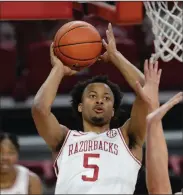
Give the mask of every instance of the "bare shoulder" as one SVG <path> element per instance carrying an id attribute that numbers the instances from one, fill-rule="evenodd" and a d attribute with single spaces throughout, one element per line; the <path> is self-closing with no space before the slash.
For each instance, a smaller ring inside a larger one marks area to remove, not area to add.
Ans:
<path id="1" fill-rule="evenodd" d="M 41 182 L 41 180 L 39 176 L 35 173 L 31 171 L 29 171 L 29 179 L 34 181 Z"/>
<path id="2" fill-rule="evenodd" d="M 42 194 L 42 183 L 40 178 L 37 174 L 32 172 L 33 171 L 29 171 L 29 194 Z"/>
<path id="3" fill-rule="evenodd" d="M 69 130 L 67 127 L 61 124 L 60 125 L 61 129 L 62 129 L 67 133 Z"/>

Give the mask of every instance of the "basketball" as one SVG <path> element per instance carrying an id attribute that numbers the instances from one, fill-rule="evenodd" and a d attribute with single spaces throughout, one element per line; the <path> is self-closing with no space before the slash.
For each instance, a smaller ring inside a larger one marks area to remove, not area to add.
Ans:
<path id="1" fill-rule="evenodd" d="M 69 67 L 74 70 L 80 70 L 86 67 L 88 67 L 95 63 L 99 56 L 100 56 L 102 48 L 102 43 L 100 34 L 98 32 L 95 27 L 90 24 L 86 22 L 80 21 L 74 21 L 65 24 L 58 30 L 54 38 L 54 52 L 57 57 L 63 62 L 63 64 Z"/>

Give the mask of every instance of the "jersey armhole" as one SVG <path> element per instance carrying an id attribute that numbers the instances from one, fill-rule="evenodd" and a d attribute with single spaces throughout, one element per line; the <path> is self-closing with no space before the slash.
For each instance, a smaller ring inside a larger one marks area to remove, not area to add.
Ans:
<path id="1" fill-rule="evenodd" d="M 68 130 L 67 134 L 61 148 L 60 149 L 60 150 L 57 155 L 54 161 L 53 166 L 55 171 L 56 177 L 58 174 L 58 170 L 59 172 L 58 168 L 57 161 L 60 156 L 67 141 L 71 132 L 71 130 Z"/>
<path id="2" fill-rule="evenodd" d="M 130 155 L 138 164 L 141 168 L 142 164 L 139 159 L 136 158 L 130 150 L 127 144 L 126 143 L 126 142 L 120 128 L 117 129 L 122 140 L 123 144 Z"/>

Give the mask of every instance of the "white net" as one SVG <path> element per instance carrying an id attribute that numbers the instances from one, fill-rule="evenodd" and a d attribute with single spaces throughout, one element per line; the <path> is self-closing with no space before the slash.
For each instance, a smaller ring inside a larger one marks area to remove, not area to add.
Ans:
<path id="1" fill-rule="evenodd" d="M 161 1 L 157 2 L 153 1 L 144 1 L 144 5 L 146 9 L 146 13 L 147 15 L 150 19 L 152 23 L 152 30 L 155 36 L 154 44 L 155 48 L 155 54 L 152 54 L 152 58 L 153 60 L 157 60 L 159 58 L 166 62 L 170 61 L 174 58 L 182 62 L 183 62 L 183 6 L 182 8 L 183 3 L 182 2 L 178 2 L 172 1 L 172 5 L 170 9 L 170 2 Z"/>

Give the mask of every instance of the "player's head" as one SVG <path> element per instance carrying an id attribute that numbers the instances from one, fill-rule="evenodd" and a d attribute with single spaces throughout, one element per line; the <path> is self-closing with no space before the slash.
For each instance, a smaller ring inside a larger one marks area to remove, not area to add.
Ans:
<path id="1" fill-rule="evenodd" d="M 16 135 L 11 134 L 7 133 L 0 133 L 0 166 L 0 171 L 1 173 L 5 173 L 11 171 L 15 163 L 16 164 L 18 160 L 19 149 L 19 145 L 18 140 L 16 136 Z"/>
<path id="2" fill-rule="evenodd" d="M 81 116 L 85 121 L 96 126 L 102 126 L 106 124 L 109 124 L 112 118 L 115 114 L 120 106 L 122 98 L 122 94 L 118 85 L 115 84 L 108 80 L 109 79 L 105 76 L 97 76 L 83 82 L 79 82 L 74 88 L 71 93 L 72 99 L 72 106 L 74 110 L 77 115 Z"/>

